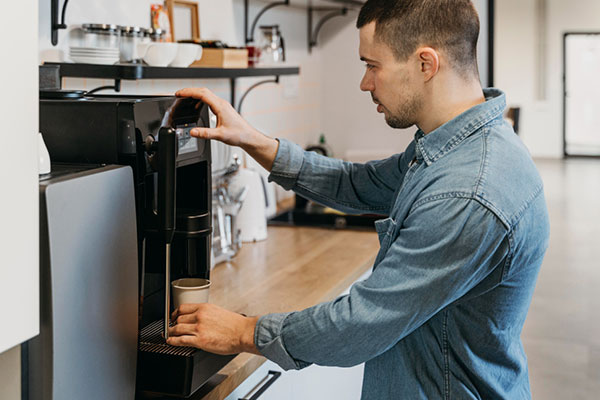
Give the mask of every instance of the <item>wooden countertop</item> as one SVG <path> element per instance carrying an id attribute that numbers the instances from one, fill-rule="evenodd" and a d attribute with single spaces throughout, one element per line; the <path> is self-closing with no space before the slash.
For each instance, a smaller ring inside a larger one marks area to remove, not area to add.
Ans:
<path id="1" fill-rule="evenodd" d="M 249 315 L 262 315 L 268 313 L 300 310 L 336 297 L 371 267 L 379 247 L 376 232 L 322 229 L 303 227 L 268 227 L 268 240 L 255 243 L 244 243 L 238 255 L 230 262 L 219 264 L 211 273 L 210 302 L 231 310 Z M 223 399 L 265 362 L 265 357 L 243 353 L 236 357 L 221 370 L 213 382 L 209 382 L 194 395 L 192 399 L 212 400 Z"/>

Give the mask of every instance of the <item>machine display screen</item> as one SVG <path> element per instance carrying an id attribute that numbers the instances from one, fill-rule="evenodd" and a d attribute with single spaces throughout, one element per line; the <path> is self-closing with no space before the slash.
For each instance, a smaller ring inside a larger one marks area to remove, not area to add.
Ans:
<path id="1" fill-rule="evenodd" d="M 183 154 L 198 151 L 198 140 L 190 135 L 190 130 L 197 125 L 195 124 L 188 124 L 176 127 L 176 132 L 178 140 L 178 153 Z"/>
<path id="2" fill-rule="evenodd" d="M 201 116 L 201 112 L 206 105 L 202 102 L 196 99 L 190 98 L 179 98 L 174 101 L 165 114 L 163 118 L 162 126 L 170 126 L 176 130 L 178 141 L 178 154 L 184 154 L 198 151 L 200 146 L 198 140 L 190 135 L 190 130 L 195 127 L 200 126 L 206 126 Z"/>

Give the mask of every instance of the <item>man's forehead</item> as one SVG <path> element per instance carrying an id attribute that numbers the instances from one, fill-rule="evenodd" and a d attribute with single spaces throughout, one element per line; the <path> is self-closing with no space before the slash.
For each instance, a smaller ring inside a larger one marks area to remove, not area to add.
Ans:
<path id="1" fill-rule="evenodd" d="M 372 43 L 375 39 L 375 23 L 374 21 L 362 26 L 359 30 L 359 35 L 361 43 L 363 42 L 368 43 Z"/>
<path id="2" fill-rule="evenodd" d="M 391 52 L 388 46 L 375 36 L 375 22 L 372 22 L 360 28 L 359 33 L 359 56 L 362 61 L 369 62 L 381 62 L 388 55 L 384 53 Z"/>
<path id="3" fill-rule="evenodd" d="M 365 25 L 359 29 L 359 53 L 360 59 L 364 61 L 369 60 L 373 60 L 373 52 L 374 54 L 376 44 L 374 36 L 375 32 L 375 21 Z"/>

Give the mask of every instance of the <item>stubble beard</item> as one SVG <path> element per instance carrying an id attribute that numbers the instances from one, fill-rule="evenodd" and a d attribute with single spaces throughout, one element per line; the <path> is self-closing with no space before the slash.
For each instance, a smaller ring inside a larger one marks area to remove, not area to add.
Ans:
<path id="1" fill-rule="evenodd" d="M 412 95 L 398 106 L 396 111 L 392 114 L 389 109 L 384 107 L 385 112 L 384 113 L 386 123 L 391 127 L 395 129 L 405 129 L 417 124 L 416 117 L 420 109 L 421 109 L 422 99 L 416 95 Z"/>

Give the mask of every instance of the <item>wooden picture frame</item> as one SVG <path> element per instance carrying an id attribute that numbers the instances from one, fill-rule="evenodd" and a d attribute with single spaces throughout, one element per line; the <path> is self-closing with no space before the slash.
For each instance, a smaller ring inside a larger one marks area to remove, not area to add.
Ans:
<path id="1" fill-rule="evenodd" d="M 165 2 L 169 13 L 171 36 L 173 41 L 187 40 L 200 41 L 199 20 L 198 2 L 186 0 L 166 0 Z M 183 35 L 181 34 L 182 26 L 184 31 L 186 31 Z M 177 37 L 179 32 L 179 36 L 190 36 L 188 37 Z M 185 21 L 187 17 L 189 20 Z"/>

